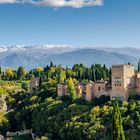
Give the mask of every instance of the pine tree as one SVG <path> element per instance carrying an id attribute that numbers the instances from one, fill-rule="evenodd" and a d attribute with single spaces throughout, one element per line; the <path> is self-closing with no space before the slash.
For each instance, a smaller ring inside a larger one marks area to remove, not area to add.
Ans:
<path id="1" fill-rule="evenodd" d="M 67 89 L 69 95 L 70 95 L 72 102 L 76 99 L 77 95 L 76 97 L 76 92 L 74 84 L 72 78 L 69 78 L 67 82 L 68 87 L 68 91 Z"/>
<path id="2" fill-rule="evenodd" d="M 123 129 L 121 115 L 120 110 L 118 106 L 118 102 L 116 101 L 115 100 L 113 107 L 113 111 L 112 126 L 112 140 L 125 140 L 124 132 Z"/>

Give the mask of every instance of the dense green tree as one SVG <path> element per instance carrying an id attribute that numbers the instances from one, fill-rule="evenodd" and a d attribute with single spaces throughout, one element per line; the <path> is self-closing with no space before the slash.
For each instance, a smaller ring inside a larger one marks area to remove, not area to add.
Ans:
<path id="1" fill-rule="evenodd" d="M 24 71 L 21 66 L 17 71 L 12 69 L 12 72 L 10 69 L 9 74 L 14 73 L 12 77 L 4 73 L 6 70 L 2 73 L 4 82 L 11 83 L 19 84 L 19 90 L 24 89 L 24 90 L 18 92 L 18 90 L 15 92 L 12 91 L 9 85 L 7 89 L 3 88 L 0 83 L 0 88 L 2 88 L 1 93 L 6 93 L 2 91 L 6 91 L 8 93 L 6 99 L 8 105 L 11 111 L 6 114 L 7 118 L 9 121 L 9 127 L 8 131 L 14 131 L 21 130 L 25 128 L 28 129 L 33 128 L 35 132 L 40 138 L 43 136 L 47 136 L 49 140 L 64 139 L 70 140 L 76 138 L 80 140 L 85 140 L 83 139 L 92 140 L 107 140 L 112 137 L 110 137 L 110 126 L 111 106 L 108 101 L 108 97 L 102 97 L 99 99 L 95 99 L 89 103 L 84 98 L 77 99 L 75 88 L 75 83 L 82 82 L 86 83 L 90 80 L 96 81 L 102 79 L 108 80 L 110 75 L 109 70 L 106 66 L 102 66 L 98 64 L 93 65 L 90 67 L 85 66 L 82 64 L 75 64 L 72 68 L 68 67 L 64 68 L 60 65 L 57 66 L 52 63 L 49 67 L 49 65 L 43 68 L 36 68 L 28 72 L 24 76 Z M 127 137 L 129 137 L 129 131 L 132 127 L 132 124 L 139 124 L 140 117 L 139 116 L 140 108 L 138 103 L 134 104 L 132 102 L 122 108 L 124 115 L 124 128 L 127 133 Z M 57 84 L 60 82 L 68 82 L 68 89 L 67 91 L 68 95 L 63 97 L 64 98 L 59 98 L 56 96 L 57 92 Z M 35 88 L 33 92 L 29 92 L 27 83 L 34 77 L 40 77 L 39 87 Z M 133 127 L 136 131 L 135 132 L 136 135 L 138 133 L 137 128 Z M 22 80 L 15 81 L 20 78 Z M 2 130 L 6 132 L 6 128 Z M 129 114 L 129 117 L 125 116 Z M 107 102 L 107 105 L 104 104 Z M 125 109 L 128 107 L 128 110 Z M 128 113 L 131 112 L 131 115 Z"/>
<path id="2" fill-rule="evenodd" d="M 20 66 L 17 71 L 17 76 L 18 80 L 23 79 L 24 79 L 26 74 L 26 69 L 25 71 L 24 67 Z"/>
<path id="3" fill-rule="evenodd" d="M 9 126 L 9 122 L 7 118 L 4 114 L 5 112 L 0 111 L 0 134 L 5 134 L 5 133 L 7 130 Z"/>
<path id="4" fill-rule="evenodd" d="M 40 76 L 39 77 L 41 76 L 43 72 L 43 68 L 42 67 L 38 67 L 34 70 L 36 71 L 36 76 Z"/>
<path id="5" fill-rule="evenodd" d="M 113 109 L 112 124 L 112 140 L 125 140 L 125 137 L 123 129 L 122 120 L 120 110 L 118 104 L 118 103 L 116 100 L 113 105 Z"/>
<path id="6" fill-rule="evenodd" d="M 54 65 L 52 61 L 50 63 L 50 67 L 51 69 Z"/>
<path id="7" fill-rule="evenodd" d="M 14 76 L 14 70 L 11 68 L 7 68 L 5 71 L 5 75 L 4 75 L 7 80 L 12 80 L 12 79 Z"/>
<path id="8" fill-rule="evenodd" d="M 27 93 L 29 90 L 29 82 L 25 81 L 21 83 L 21 85 L 22 89 L 24 89 Z"/>
<path id="9" fill-rule="evenodd" d="M 69 78 L 67 82 L 68 87 L 67 90 L 67 91 L 70 96 L 72 101 L 75 101 L 77 96 L 76 97 L 76 92 L 74 83 L 72 79 L 73 78 Z"/>

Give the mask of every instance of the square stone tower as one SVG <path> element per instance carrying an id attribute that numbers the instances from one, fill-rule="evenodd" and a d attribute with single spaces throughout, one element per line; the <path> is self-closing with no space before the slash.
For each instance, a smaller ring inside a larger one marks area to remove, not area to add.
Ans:
<path id="1" fill-rule="evenodd" d="M 57 95 L 61 97 L 62 96 L 66 95 L 67 91 L 67 84 L 65 83 L 59 83 L 57 86 Z"/>
<path id="2" fill-rule="evenodd" d="M 135 84 L 135 79 L 134 66 L 130 65 L 113 65 L 112 68 L 112 87 L 111 98 L 119 98 L 121 100 L 127 100 L 129 96 L 129 93 L 130 89 L 134 88 Z"/>

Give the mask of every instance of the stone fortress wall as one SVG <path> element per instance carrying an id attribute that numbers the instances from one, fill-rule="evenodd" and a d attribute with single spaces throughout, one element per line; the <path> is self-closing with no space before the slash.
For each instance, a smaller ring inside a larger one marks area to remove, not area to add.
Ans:
<path id="1" fill-rule="evenodd" d="M 133 65 L 128 65 L 124 64 L 126 65 L 112 65 L 112 78 L 111 83 L 108 83 L 108 81 L 104 81 L 102 80 L 94 82 L 90 81 L 90 82 L 85 84 L 81 83 L 79 83 L 76 85 L 75 86 L 77 97 L 83 97 L 87 100 L 89 101 L 94 98 L 98 98 L 103 95 L 111 97 L 109 98 L 111 99 L 116 98 L 120 100 L 128 100 L 129 95 L 130 91 L 135 89 L 138 95 L 139 94 L 140 96 L 140 74 L 139 72 L 135 72 L 134 67 Z M 57 92 L 58 96 L 62 96 L 67 95 L 67 84 L 65 83 L 59 83 L 57 86 Z M 108 85 L 112 84 L 111 85 L 111 86 Z"/>
<path id="2" fill-rule="evenodd" d="M 110 96 L 110 91 L 108 90 L 111 90 L 107 87 L 108 85 L 107 81 L 99 80 L 101 81 L 94 82 L 90 81 L 90 82 L 85 84 L 83 83 L 77 83 L 79 84 L 75 85 L 76 93 L 78 98 L 83 97 L 87 100 L 89 101 L 90 100 L 93 98 L 97 97 L 98 98 L 103 95 L 108 96 Z M 59 83 L 57 86 L 57 94 L 58 96 L 62 96 L 67 95 L 67 84 L 65 83 Z"/>

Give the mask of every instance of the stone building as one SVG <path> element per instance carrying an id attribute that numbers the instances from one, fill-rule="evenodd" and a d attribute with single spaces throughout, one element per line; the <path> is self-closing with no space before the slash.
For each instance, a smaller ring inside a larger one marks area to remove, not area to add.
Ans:
<path id="1" fill-rule="evenodd" d="M 140 95 L 140 72 L 139 72 L 137 73 L 136 74 L 136 79 L 135 83 L 136 85 L 135 89 L 138 95 Z"/>
<path id="2" fill-rule="evenodd" d="M 108 96 L 110 96 L 110 86 L 108 82 L 108 81 L 101 80 L 94 83 L 94 91 L 93 89 L 94 93 L 94 97 L 97 97 L 98 98 L 103 95 Z"/>
<path id="3" fill-rule="evenodd" d="M 126 100 L 128 99 L 130 90 L 135 88 L 136 79 L 134 70 L 134 66 L 130 65 L 113 65 L 112 68 L 112 85 L 111 83 L 112 87 L 111 93 L 110 95 L 111 99 L 114 98 L 118 98 L 120 100 Z"/>
<path id="4" fill-rule="evenodd" d="M 67 94 L 67 84 L 65 83 L 59 83 L 57 86 L 57 95 L 59 96 L 63 96 Z"/>
<path id="5" fill-rule="evenodd" d="M 78 98 L 83 97 L 85 98 L 86 90 L 86 84 L 84 83 L 79 83 L 75 85 L 76 93 Z"/>
<path id="6" fill-rule="evenodd" d="M 103 95 L 108 96 L 110 96 L 110 93 L 107 86 L 108 84 L 108 82 L 106 81 L 101 80 L 96 82 L 89 81 L 91 82 L 84 84 L 86 83 L 79 83 L 75 85 L 75 87 L 76 93 L 78 98 L 82 97 L 89 101 L 94 98 L 96 97 L 98 98 Z M 57 86 L 57 92 L 58 96 L 62 96 L 67 95 L 67 84 L 65 83 L 59 83 Z"/>
<path id="7" fill-rule="evenodd" d="M 123 101 L 124 100 L 128 100 L 130 94 L 132 90 L 136 90 L 135 91 L 139 96 L 140 94 L 140 62 L 139 60 L 138 67 L 138 72 L 135 71 L 134 66 L 129 64 L 117 65 L 112 65 L 112 74 L 111 83 L 109 83 L 106 81 L 101 80 L 99 81 L 93 82 L 91 81 L 85 84 L 81 83 L 78 83 L 75 87 L 77 95 L 77 97 L 82 97 L 89 101 L 90 100 L 96 97 L 98 98 L 103 95 L 111 97 L 109 98 L 111 99 L 116 98 Z M 67 94 L 67 84 L 65 83 L 62 83 L 58 84 L 58 89 L 57 94 L 58 92 L 58 96 L 63 96 Z"/>
<path id="8" fill-rule="evenodd" d="M 38 77 L 31 79 L 30 84 L 30 91 L 33 91 L 34 88 L 39 86 L 39 82 L 40 78 Z"/>

